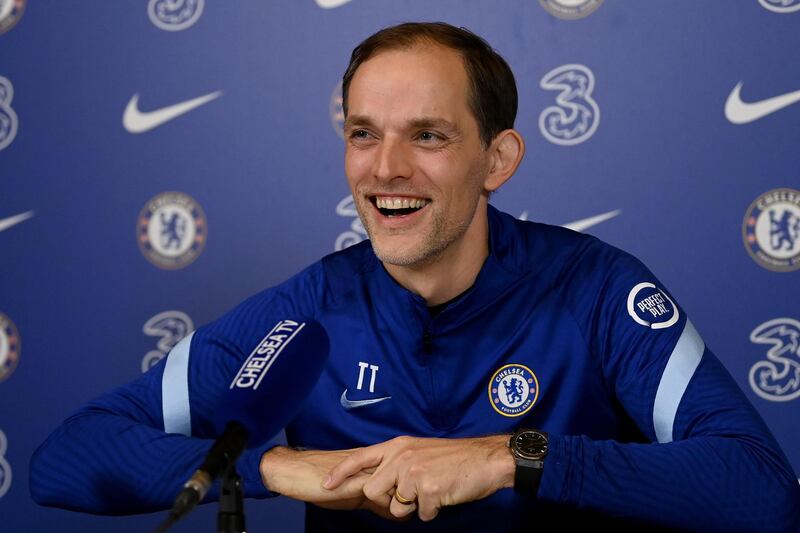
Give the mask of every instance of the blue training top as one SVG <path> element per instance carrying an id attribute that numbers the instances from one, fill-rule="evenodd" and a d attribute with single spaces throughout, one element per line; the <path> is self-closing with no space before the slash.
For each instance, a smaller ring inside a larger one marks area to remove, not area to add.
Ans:
<path id="1" fill-rule="evenodd" d="M 297 416 L 286 428 L 289 444 L 318 449 L 343 449 L 379 443 L 400 435 L 455 438 L 510 433 L 521 426 L 549 432 L 550 447 L 537 497 L 524 497 L 506 488 L 481 501 L 444 509 L 433 522 L 390 523 L 365 511 L 341 512 L 307 506 L 306 526 L 309 531 L 408 530 L 506 531 L 512 528 L 599 526 L 607 521 L 619 530 L 649 522 L 680 529 L 747 531 L 797 531 L 800 526 L 800 488 L 790 465 L 765 424 L 667 290 L 639 260 L 593 237 L 552 226 L 517 220 L 489 206 L 490 252 L 473 287 L 432 318 L 423 299 L 394 282 L 366 242 L 326 257 L 280 285 L 253 296 L 216 321 L 202 327 L 178 344 L 164 360 L 133 382 L 95 399 L 64 422 L 35 453 L 31 463 L 31 493 L 40 504 L 98 513 L 119 514 L 167 509 L 181 486 L 201 462 L 213 436 L 206 391 L 229 386 L 218 370 L 220 357 L 246 358 L 281 316 L 312 316 L 324 326 L 332 342 L 328 365 Z M 257 468 L 266 446 L 245 452 L 238 463 L 248 497 L 268 497 Z M 264 418 L 280 405 L 264 406 Z"/>

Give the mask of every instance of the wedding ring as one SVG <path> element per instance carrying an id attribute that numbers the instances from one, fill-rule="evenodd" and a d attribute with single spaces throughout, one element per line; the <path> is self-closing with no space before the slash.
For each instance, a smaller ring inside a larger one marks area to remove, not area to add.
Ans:
<path id="1" fill-rule="evenodd" d="M 415 500 L 411 499 L 407 499 L 403 497 L 396 491 L 394 495 L 394 497 L 400 504 L 404 505 L 408 505 L 413 504 Z"/>

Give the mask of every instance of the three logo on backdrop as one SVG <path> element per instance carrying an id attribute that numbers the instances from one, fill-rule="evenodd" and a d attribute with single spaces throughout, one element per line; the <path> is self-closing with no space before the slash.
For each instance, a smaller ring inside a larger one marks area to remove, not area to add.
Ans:
<path id="1" fill-rule="evenodd" d="M 179 31 L 184 30 L 194 25 L 202 15 L 204 7 L 204 0 L 150 0 L 148 4 L 148 15 L 152 23 L 161 30 L 170 31 Z"/>
<path id="2" fill-rule="evenodd" d="M 166 356 L 167 353 L 194 329 L 193 321 L 186 313 L 176 310 L 169 310 L 157 314 L 147 320 L 143 326 L 142 330 L 145 335 L 159 338 L 156 345 L 158 349 L 149 351 L 143 358 L 141 364 L 141 369 L 144 373 Z"/>
<path id="3" fill-rule="evenodd" d="M 759 361 L 752 366 L 749 373 L 749 382 L 753 391 L 763 399 L 775 402 L 783 402 L 792 400 L 800 397 L 800 321 L 790 318 L 777 318 L 763 323 L 755 328 L 749 336 L 752 343 L 771 345 L 766 354 L 766 360 Z"/>
<path id="4" fill-rule="evenodd" d="M 27 0 L 0 0 L 0 34 L 5 33 L 14 27 L 19 21 L 23 14 Z"/>
<path id="5" fill-rule="evenodd" d="M 359 217 L 352 195 L 348 195 L 339 202 L 336 207 L 336 214 L 343 217 L 352 218 L 350 229 L 340 234 L 336 239 L 334 249 L 339 251 L 356 244 L 368 238 L 367 233 Z"/>
<path id="6" fill-rule="evenodd" d="M 748 253 L 760 266 L 776 272 L 787 272 L 800 269 L 800 191 L 788 188 L 781 188 L 766 192 L 753 201 L 745 213 L 742 229 L 744 245 Z"/>
<path id="7" fill-rule="evenodd" d="M 7 439 L 5 433 L 0 429 L 0 499 L 7 493 L 10 488 L 12 480 L 12 470 L 10 465 L 6 459 L 5 454 L 7 450 Z"/>
<path id="8" fill-rule="evenodd" d="M 555 144 L 566 146 L 579 144 L 589 139 L 597 130 L 600 120 L 600 110 L 592 95 L 596 81 L 591 70 L 587 66 L 576 64 L 566 64 L 550 71 L 540 80 L 540 87 L 546 90 L 560 91 L 556 98 L 556 105 L 548 107 L 541 112 L 539 119 L 540 131 L 547 140 Z"/>
<path id="9" fill-rule="evenodd" d="M 137 239 L 141 252 L 151 263 L 160 268 L 171 270 L 183 268 L 195 261 L 204 249 L 207 237 L 207 225 L 205 213 L 199 203 L 185 193 L 171 191 L 161 193 L 150 199 L 141 210 L 137 224 Z"/>
<path id="10" fill-rule="evenodd" d="M 18 118 L 11 106 L 14 94 L 14 90 L 11 81 L 7 78 L 0 76 L 0 150 L 3 150 L 11 144 L 16 136 L 18 128 Z"/>
<path id="11" fill-rule="evenodd" d="M 21 341 L 19 333 L 15 325 L 8 316 L 0 312 L 0 383 L 8 378 L 14 371 L 18 364 L 21 352 Z"/>

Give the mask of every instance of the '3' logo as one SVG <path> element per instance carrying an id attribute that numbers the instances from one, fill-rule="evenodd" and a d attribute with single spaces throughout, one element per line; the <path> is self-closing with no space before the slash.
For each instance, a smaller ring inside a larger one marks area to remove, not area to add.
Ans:
<path id="1" fill-rule="evenodd" d="M 600 119 L 600 109 L 592 97 L 595 81 L 592 71 L 587 66 L 576 64 L 567 64 L 550 71 L 541 80 L 540 85 L 543 89 L 560 91 L 556 98 L 556 105 L 547 107 L 540 115 L 539 124 L 541 132 L 548 141 L 561 145 L 573 145 L 581 143 L 589 139 L 597 129 Z"/>

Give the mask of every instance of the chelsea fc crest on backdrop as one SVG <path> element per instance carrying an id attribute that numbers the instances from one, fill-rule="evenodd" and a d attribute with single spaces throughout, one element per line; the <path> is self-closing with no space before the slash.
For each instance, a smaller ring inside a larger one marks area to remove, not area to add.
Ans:
<path id="1" fill-rule="evenodd" d="M 19 334 L 15 325 L 6 315 L 0 313 L 0 382 L 9 377 L 16 367 L 20 356 L 21 344 Z"/>
<path id="2" fill-rule="evenodd" d="M 140 249 L 145 257 L 157 267 L 171 270 L 183 268 L 193 262 L 200 254 L 204 248 L 207 236 L 207 228 L 206 217 L 201 207 L 192 197 L 180 192 L 163 192 L 149 200 L 140 213 L 137 225 L 137 238 Z"/>
<path id="3" fill-rule="evenodd" d="M 170 31 L 179 31 L 184 30 L 194 25 L 201 16 L 203 12 L 204 4 L 204 0 L 150 0 L 148 7 L 148 15 L 152 23 L 161 30 Z"/>
<path id="4" fill-rule="evenodd" d="M 22 16 L 26 4 L 26 0 L 0 0 L 0 35 L 8 31 L 15 26 Z"/>
<path id="5" fill-rule="evenodd" d="M 788 188 L 781 188 L 766 192 L 754 201 L 748 208 L 743 221 L 743 235 L 744 245 L 748 253 L 758 264 L 767 269 L 779 272 L 786 272 L 800 269 L 800 191 Z"/>
<path id="6" fill-rule="evenodd" d="M 796 11 L 800 10 L 800 0 L 759 0 L 759 3 L 765 8 L 773 12 L 784 14 L 796 12 Z"/>
<path id="7" fill-rule="evenodd" d="M 538 380 L 534 373 L 526 366 L 518 364 L 508 364 L 500 368 L 492 375 L 488 389 L 490 403 L 497 413 L 509 417 L 516 417 L 524 415 L 531 409 L 538 399 L 539 387 Z"/>

